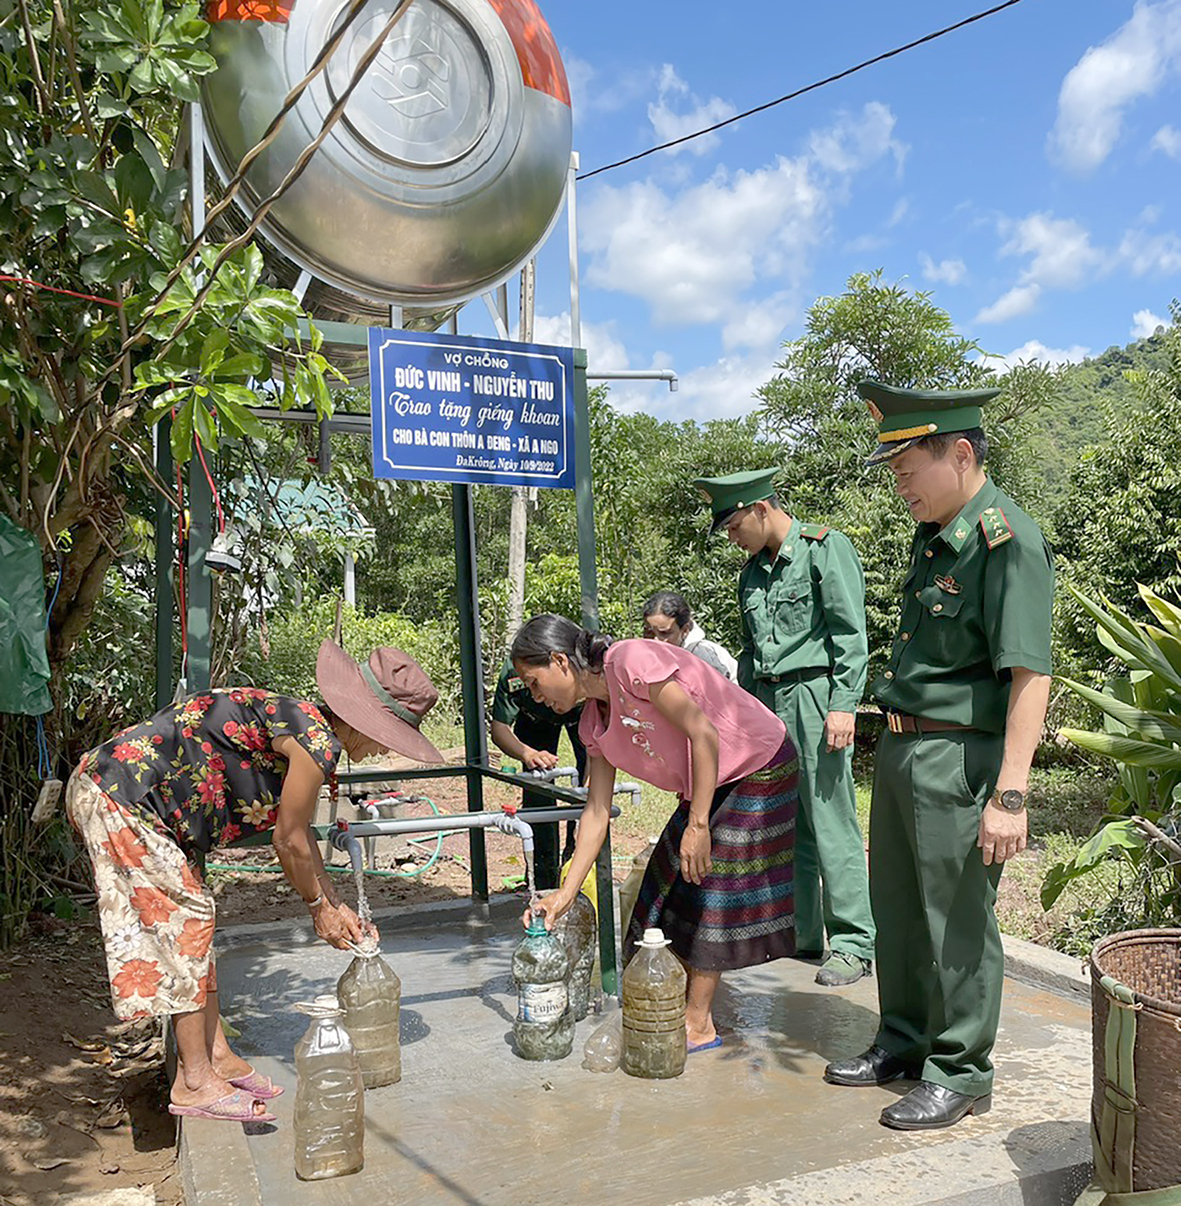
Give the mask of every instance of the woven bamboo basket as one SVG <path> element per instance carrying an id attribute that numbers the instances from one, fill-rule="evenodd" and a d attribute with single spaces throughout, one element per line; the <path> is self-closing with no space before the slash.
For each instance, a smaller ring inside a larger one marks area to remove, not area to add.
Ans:
<path id="1" fill-rule="evenodd" d="M 1135 1192 L 1181 1186 L 1181 929 L 1146 929 L 1115 934 L 1098 941 L 1091 954 L 1093 1017 L 1093 1087 L 1092 1118 L 1097 1180 L 1107 1191 Z"/>

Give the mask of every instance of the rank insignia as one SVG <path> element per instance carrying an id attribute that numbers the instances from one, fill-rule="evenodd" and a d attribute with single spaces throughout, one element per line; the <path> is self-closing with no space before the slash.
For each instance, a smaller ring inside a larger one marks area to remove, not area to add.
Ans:
<path id="1" fill-rule="evenodd" d="M 935 578 L 935 584 L 943 591 L 948 594 L 957 595 L 962 593 L 963 587 L 951 576 L 937 575 Z"/>
<path id="2" fill-rule="evenodd" d="M 518 676 L 514 675 L 507 678 L 507 688 L 510 692 L 514 692 L 524 690 L 525 686 L 522 680 Z"/>
<path id="3" fill-rule="evenodd" d="M 990 550 L 1012 539 L 1014 534 L 1011 527 L 999 507 L 991 507 L 982 512 L 979 521 L 987 546 Z"/>

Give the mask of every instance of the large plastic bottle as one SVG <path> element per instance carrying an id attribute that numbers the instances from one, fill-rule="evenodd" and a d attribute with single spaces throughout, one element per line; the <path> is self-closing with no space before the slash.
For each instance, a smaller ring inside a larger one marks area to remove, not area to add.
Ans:
<path id="1" fill-rule="evenodd" d="M 318 1180 L 355 1173 L 364 1166 L 364 1091 L 359 1063 L 343 1021 L 343 1012 L 335 995 L 325 995 L 297 1008 L 313 1020 L 294 1050 L 298 1077 L 293 1121 L 295 1173 L 300 1180 Z"/>
<path id="2" fill-rule="evenodd" d="M 579 892 L 570 908 L 555 925 L 554 932 L 559 934 L 565 946 L 570 966 L 568 981 L 570 1011 L 575 1022 L 582 1020 L 589 1012 L 592 973 L 595 960 L 595 941 L 597 934 L 597 916 L 594 906 L 585 894 Z"/>
<path id="3" fill-rule="evenodd" d="M 637 853 L 628 874 L 619 889 L 620 919 L 620 934 L 626 936 L 639 892 L 643 877 L 659 839 L 650 835 L 644 849 Z"/>
<path id="4" fill-rule="evenodd" d="M 564 943 L 558 936 L 546 930 L 543 915 L 534 916 L 512 959 L 512 972 L 518 988 L 518 1012 L 513 1026 L 518 1055 L 527 1060 L 556 1060 L 567 1057 L 572 1050 L 574 1022 L 569 1006 L 567 982 L 569 963 Z"/>
<path id="5" fill-rule="evenodd" d="M 622 977 L 622 1041 L 621 1066 L 628 1075 L 652 1079 L 673 1078 L 683 1073 L 686 1055 L 685 1008 L 686 974 L 678 960 L 666 949 L 668 942 L 660 929 L 648 928 Z"/>
<path id="6" fill-rule="evenodd" d="M 370 955 L 361 949 L 338 981 L 337 995 L 344 1010 L 344 1021 L 358 1058 L 365 1088 L 372 1089 L 396 1083 L 401 1079 L 400 1029 L 400 980 L 375 949 Z"/>
<path id="7" fill-rule="evenodd" d="M 584 1046 L 583 1067 L 593 1072 L 610 1073 L 617 1069 L 620 1063 L 622 1039 L 621 1025 L 622 1015 L 620 1009 L 616 1007 L 604 1016 L 605 1018 L 589 1037 Z"/>

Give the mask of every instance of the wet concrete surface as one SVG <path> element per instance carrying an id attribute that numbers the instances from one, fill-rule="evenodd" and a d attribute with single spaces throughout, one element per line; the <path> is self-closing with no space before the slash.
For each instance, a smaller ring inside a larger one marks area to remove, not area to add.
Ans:
<path id="1" fill-rule="evenodd" d="M 469 926 L 454 909 L 403 910 L 395 922 L 383 922 L 383 954 L 402 980 L 403 1082 L 366 1094 L 366 1166 L 358 1175 L 309 1185 L 295 1180 L 292 1157 L 293 1049 L 308 1022 L 292 1005 L 332 989 L 349 958 L 315 940 L 305 925 L 227 935 L 218 963 L 223 1010 L 242 1034 L 237 1049 L 289 1091 L 271 1104 L 279 1122 L 248 1135 L 236 1124 L 186 1121 L 182 1151 L 189 1206 L 219 1206 L 223 1202 L 520 1206 L 616 1201 L 635 1206 L 760 1206 L 771 1203 L 972 1202 L 1067 1203 L 1080 1190 L 1090 1086 L 1089 1014 L 1086 1003 L 1008 981 L 996 1057 L 998 1079 L 992 1112 L 946 1131 L 915 1135 L 883 1129 L 877 1116 L 908 1084 L 866 1089 L 833 1088 L 820 1079 L 826 1060 L 864 1050 L 876 1030 L 876 993 L 872 979 L 836 991 L 814 985 L 815 965 L 790 959 L 724 976 L 715 1012 L 725 1040 L 721 1049 L 690 1055 L 683 1077 L 656 1083 L 582 1069 L 581 1050 L 597 1019 L 578 1024 L 573 1055 L 559 1063 L 529 1064 L 513 1055 L 510 1030 L 516 1003 L 508 963 L 519 936 L 518 902 L 507 902 L 483 925 Z"/>

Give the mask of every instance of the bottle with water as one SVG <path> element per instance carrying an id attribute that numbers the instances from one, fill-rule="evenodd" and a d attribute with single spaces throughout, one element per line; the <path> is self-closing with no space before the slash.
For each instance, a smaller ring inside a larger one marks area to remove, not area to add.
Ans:
<path id="1" fill-rule="evenodd" d="M 397 1083 L 401 1078 L 400 1029 L 400 979 L 382 959 L 375 944 L 372 951 L 362 946 L 338 982 L 337 995 L 344 1010 L 344 1022 L 357 1055 L 366 1090 Z"/>
<path id="2" fill-rule="evenodd" d="M 535 913 L 512 959 L 512 973 L 518 988 L 518 1012 L 514 1024 L 514 1036 L 518 1055 L 527 1060 L 558 1060 L 570 1055 L 573 1043 L 574 1021 L 569 1008 L 567 981 L 569 963 L 564 943 L 546 929 L 543 915 Z"/>
<path id="3" fill-rule="evenodd" d="M 359 1063 L 343 1021 L 343 1012 L 335 995 L 325 995 L 296 1007 L 311 1018 L 310 1026 L 294 1050 L 298 1077 L 293 1120 L 295 1173 L 299 1179 L 311 1181 L 346 1175 L 360 1171 L 364 1164 L 364 1091 Z"/>
<path id="4" fill-rule="evenodd" d="M 584 893 L 579 892 L 570 908 L 556 924 L 553 932 L 560 935 L 565 946 L 570 966 L 568 982 L 570 1007 L 574 1022 L 581 1021 L 589 1012 L 592 974 L 595 960 L 595 939 L 597 935 L 597 916 L 594 906 Z"/>
<path id="5" fill-rule="evenodd" d="M 622 1042 L 621 1065 L 627 1074 L 642 1078 L 659 1079 L 676 1077 L 683 1072 L 687 1049 L 685 1013 L 686 972 L 678 960 L 666 949 L 668 942 L 659 928 L 647 928 L 636 952 L 622 975 Z"/>

